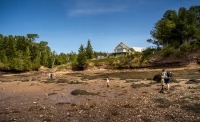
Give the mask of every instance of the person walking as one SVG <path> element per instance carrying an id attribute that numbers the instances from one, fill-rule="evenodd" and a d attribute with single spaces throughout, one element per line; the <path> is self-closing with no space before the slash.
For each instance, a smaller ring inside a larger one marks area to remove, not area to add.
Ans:
<path id="1" fill-rule="evenodd" d="M 169 77 L 167 69 L 163 69 L 162 72 L 162 77 L 161 75 L 162 80 L 161 78 L 162 84 L 163 87 L 164 85 L 167 89 L 168 91 L 170 87 L 169 82 L 170 84 L 170 75 Z"/>

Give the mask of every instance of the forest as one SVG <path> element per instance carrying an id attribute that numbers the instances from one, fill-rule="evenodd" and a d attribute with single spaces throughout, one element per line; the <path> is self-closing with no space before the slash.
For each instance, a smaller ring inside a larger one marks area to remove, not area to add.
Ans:
<path id="1" fill-rule="evenodd" d="M 174 10 L 168 10 L 164 13 L 163 18 L 160 19 L 155 25 L 155 26 L 151 32 L 152 38 L 154 39 L 149 39 L 146 41 L 154 44 L 159 48 L 160 46 L 165 47 L 170 47 L 179 48 L 184 45 L 191 44 L 199 44 L 200 38 L 200 6 L 192 6 L 187 10 L 186 8 L 182 7 L 180 8 L 178 12 L 177 12 Z"/>
<path id="2" fill-rule="evenodd" d="M 9 70 L 16 71 L 23 71 L 38 70 L 42 66 L 51 68 L 63 64 L 70 64 L 74 68 L 79 68 L 84 69 L 89 61 L 99 56 L 104 56 L 108 55 L 104 52 L 95 52 L 92 47 L 90 39 L 85 47 L 81 44 L 77 54 L 73 51 L 67 54 L 63 53 L 58 54 L 49 47 L 47 41 L 42 41 L 38 42 L 34 41 L 40 36 L 37 34 L 17 35 L 6 35 L 0 34 L 0 70 L 11 71 Z M 164 13 L 162 18 L 155 23 L 155 25 L 151 31 L 152 39 L 147 39 L 147 42 L 154 44 L 157 47 L 154 49 L 148 48 L 141 53 L 142 54 L 135 53 L 136 56 L 133 55 L 132 57 L 140 57 L 139 62 L 144 62 L 151 53 L 152 55 L 152 49 L 155 53 L 155 50 L 164 56 L 168 56 L 173 53 L 176 53 L 177 56 L 182 56 L 184 52 L 192 51 L 200 48 L 200 6 L 192 6 L 188 9 L 181 7 L 178 11 L 172 10 L 168 10 Z"/>
<path id="3" fill-rule="evenodd" d="M 152 39 L 148 39 L 147 42 L 154 44 L 158 48 L 154 49 L 150 49 L 150 48 L 146 49 L 143 53 L 143 59 L 147 58 L 151 54 L 156 52 L 163 56 L 168 56 L 172 54 L 176 55 L 178 57 L 182 57 L 184 56 L 186 52 L 194 51 L 198 49 L 200 46 L 200 6 L 192 6 L 188 9 L 181 7 L 178 11 L 172 10 L 168 10 L 164 13 L 162 18 L 156 22 L 154 27 L 151 31 L 150 33 L 152 37 Z"/>
<path id="4" fill-rule="evenodd" d="M 9 71 L 23 71 L 38 70 L 41 66 L 45 66 L 46 67 L 51 68 L 55 66 L 63 64 L 70 63 L 75 67 L 81 67 L 85 64 L 87 59 L 92 59 L 92 58 L 97 56 L 98 55 L 106 55 L 106 53 L 102 52 L 94 52 L 90 43 L 90 40 L 88 40 L 88 45 L 85 49 L 82 44 L 79 51 L 79 55 L 74 52 L 70 52 L 69 54 L 62 53 L 58 54 L 54 51 L 53 52 L 49 46 L 48 47 L 48 42 L 44 41 L 40 41 L 39 43 L 35 42 L 36 38 L 40 38 L 38 34 L 28 34 L 25 36 L 15 36 L 11 35 L 5 36 L 1 34 L 0 35 L 0 70 Z M 86 51 L 87 53 L 84 52 Z"/>

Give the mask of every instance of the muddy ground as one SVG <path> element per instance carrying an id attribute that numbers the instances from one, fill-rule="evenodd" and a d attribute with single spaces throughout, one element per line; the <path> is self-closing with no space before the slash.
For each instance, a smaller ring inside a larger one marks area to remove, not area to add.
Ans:
<path id="1" fill-rule="evenodd" d="M 54 72 L 53 79 L 48 79 L 48 72 L 41 71 L 37 72 L 20 73 L 16 74 L 0 72 L 0 122 L 80 122 L 154 122 L 158 121 L 171 122 L 200 122 L 200 73 L 199 69 L 170 69 L 173 73 L 173 77 L 177 82 L 172 82 L 170 90 L 163 93 L 159 93 L 161 86 L 162 85 L 152 80 L 155 74 L 160 73 L 161 69 L 124 70 L 116 71 L 99 69 L 101 70 L 78 72 L 74 72 L 70 71 L 66 72 Z M 75 90 L 85 90 L 82 95 L 74 94 L 70 93 Z M 110 87 L 106 87 L 106 76 L 110 77 Z"/>

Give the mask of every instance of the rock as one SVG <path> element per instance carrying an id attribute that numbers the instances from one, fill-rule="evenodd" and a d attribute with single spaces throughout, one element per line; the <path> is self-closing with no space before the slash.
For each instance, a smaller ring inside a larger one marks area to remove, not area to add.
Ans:
<path id="1" fill-rule="evenodd" d="M 130 86 L 133 88 L 138 88 L 145 87 L 149 87 L 151 85 L 142 83 L 140 84 L 136 84 L 134 83 Z"/>
<path id="2" fill-rule="evenodd" d="M 94 93 L 88 92 L 84 90 L 77 89 L 71 92 L 72 95 L 98 95 L 100 93 Z"/>
<path id="3" fill-rule="evenodd" d="M 161 74 L 157 74 L 153 77 L 153 81 L 160 82 L 161 82 Z"/>
<path id="4" fill-rule="evenodd" d="M 190 80 L 185 83 L 185 84 L 189 84 L 200 83 L 200 80 L 196 79 L 190 79 Z"/>
<path id="5" fill-rule="evenodd" d="M 138 79 L 126 79 L 125 83 L 134 82 L 138 82 L 140 80 Z"/>
<path id="6" fill-rule="evenodd" d="M 57 79 L 59 80 L 55 83 L 68 83 L 70 82 L 66 79 Z"/>
<path id="7" fill-rule="evenodd" d="M 33 102 L 33 104 L 37 104 L 37 102 Z"/>

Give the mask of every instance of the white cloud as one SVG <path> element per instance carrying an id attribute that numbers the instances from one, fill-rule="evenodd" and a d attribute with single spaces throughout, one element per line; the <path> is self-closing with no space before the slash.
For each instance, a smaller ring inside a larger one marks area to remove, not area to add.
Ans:
<path id="1" fill-rule="evenodd" d="M 104 2 L 96 0 L 76 0 L 75 6 L 70 10 L 68 11 L 68 15 L 71 16 L 81 16 L 88 15 L 105 14 L 118 12 L 122 12 L 125 11 L 127 7 L 125 5 L 117 4 L 115 3 L 117 2 Z"/>
<path id="2" fill-rule="evenodd" d="M 124 10 L 120 8 L 93 8 L 91 9 L 75 9 L 69 12 L 70 17 L 71 16 L 75 16 L 88 15 L 90 15 L 103 14 L 117 12 L 121 12 Z"/>

